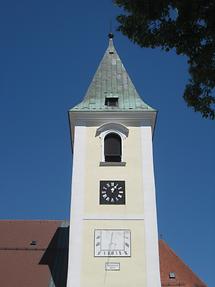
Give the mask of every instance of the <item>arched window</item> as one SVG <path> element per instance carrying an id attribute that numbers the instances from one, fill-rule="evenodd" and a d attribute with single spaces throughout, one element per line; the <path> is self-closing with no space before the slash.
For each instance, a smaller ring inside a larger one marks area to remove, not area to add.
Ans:
<path id="1" fill-rule="evenodd" d="M 118 134 L 114 133 L 109 133 L 105 136 L 104 141 L 104 152 L 105 162 L 121 162 L 122 158 L 122 149 L 121 138 Z"/>

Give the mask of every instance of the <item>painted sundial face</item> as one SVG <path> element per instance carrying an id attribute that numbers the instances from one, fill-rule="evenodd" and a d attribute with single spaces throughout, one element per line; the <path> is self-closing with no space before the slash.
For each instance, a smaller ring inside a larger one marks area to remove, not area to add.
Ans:
<path id="1" fill-rule="evenodd" d="M 100 204 L 125 204 L 125 181 L 119 181 L 112 180 L 108 181 L 100 181 Z"/>
<path id="2" fill-rule="evenodd" d="M 94 249 L 95 252 L 94 256 L 99 257 L 130 257 L 131 255 L 131 231 L 126 229 L 96 229 L 94 233 L 94 242 L 95 246 Z"/>

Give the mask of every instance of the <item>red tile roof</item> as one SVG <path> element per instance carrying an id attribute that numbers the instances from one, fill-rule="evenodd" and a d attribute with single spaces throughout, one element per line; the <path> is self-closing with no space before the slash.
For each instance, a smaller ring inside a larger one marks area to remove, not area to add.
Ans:
<path id="1" fill-rule="evenodd" d="M 48 287 L 51 282 L 57 287 L 62 287 L 66 286 L 67 259 L 68 247 L 68 227 L 62 227 L 62 221 L 16 221 L 13 220 L 9 221 L 0 221 L 0 287 Z M 207 287 L 192 271 L 172 250 L 162 239 L 159 243 L 160 257 L 160 265 L 162 286 Z M 174 272 L 175 278 L 169 279 L 170 272 Z M 36 241 L 36 245 L 32 245 L 32 241 Z"/>
<path id="2" fill-rule="evenodd" d="M 162 286 L 174 286 L 195 287 L 204 287 L 208 286 L 204 284 L 193 272 L 174 252 L 163 240 L 160 240 L 159 243 L 160 263 L 160 267 Z M 170 278 L 170 273 L 174 273 L 175 277 L 176 278 Z"/>
<path id="3" fill-rule="evenodd" d="M 59 221 L 0 221 L 0 286 L 5 287 L 48 287 L 51 275 L 50 274 L 49 266 L 40 264 L 41 259 L 50 242 L 61 222 Z M 36 240 L 37 244 L 35 245 L 31 245 L 32 240 Z"/>

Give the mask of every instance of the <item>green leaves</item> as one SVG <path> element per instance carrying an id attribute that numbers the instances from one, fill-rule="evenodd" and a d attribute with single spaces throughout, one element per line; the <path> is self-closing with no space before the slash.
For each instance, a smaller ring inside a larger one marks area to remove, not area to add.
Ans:
<path id="1" fill-rule="evenodd" d="M 159 47 L 164 50 L 168 51 L 174 48 L 178 55 L 186 55 L 188 59 L 190 78 L 189 83 L 186 85 L 183 97 L 189 106 L 201 113 L 203 117 L 215 119 L 215 99 L 214 95 L 215 83 L 215 5 L 214 0 L 188 0 L 118 0 L 114 1 L 119 7 L 123 8 L 125 13 L 118 16 L 117 19 L 119 23 L 118 29 L 132 41 L 143 47 L 148 47 L 152 48 Z"/>

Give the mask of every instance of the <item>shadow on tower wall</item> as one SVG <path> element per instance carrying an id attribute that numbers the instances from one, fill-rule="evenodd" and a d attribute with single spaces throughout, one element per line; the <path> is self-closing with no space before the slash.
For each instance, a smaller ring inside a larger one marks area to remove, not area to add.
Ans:
<path id="1" fill-rule="evenodd" d="M 66 287 L 67 275 L 68 259 L 68 255 L 69 233 L 69 227 L 59 227 L 56 231 L 40 261 L 39 264 L 44 265 L 48 265 L 51 274 L 51 278 L 50 282 L 49 287 Z"/>

